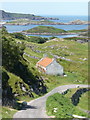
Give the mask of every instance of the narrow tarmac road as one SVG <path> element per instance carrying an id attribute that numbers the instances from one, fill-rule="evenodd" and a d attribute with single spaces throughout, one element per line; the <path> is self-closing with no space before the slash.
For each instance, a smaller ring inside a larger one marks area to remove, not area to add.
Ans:
<path id="1" fill-rule="evenodd" d="M 14 114 L 13 118 L 49 118 L 51 117 L 47 116 L 45 108 L 46 106 L 46 101 L 47 97 L 53 94 L 58 92 L 61 93 L 66 90 L 72 88 L 77 88 L 79 86 L 80 88 L 83 87 L 85 88 L 90 87 L 90 85 L 81 85 L 77 84 L 79 85 L 76 84 L 72 84 L 70 85 L 65 85 L 57 87 L 48 93 L 46 94 L 42 97 L 36 99 L 29 102 L 28 103 L 28 108 L 26 108 L 23 110 L 19 111 L 15 114 Z"/>

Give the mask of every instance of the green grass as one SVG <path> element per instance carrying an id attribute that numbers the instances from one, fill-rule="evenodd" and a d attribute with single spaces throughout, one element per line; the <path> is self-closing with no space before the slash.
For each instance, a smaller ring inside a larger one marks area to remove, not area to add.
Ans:
<path id="1" fill-rule="evenodd" d="M 88 110 L 90 111 L 89 100 L 90 102 L 90 95 L 89 97 L 90 91 L 86 91 L 88 92 L 83 93 L 80 98 L 79 101 L 79 102 L 76 107 L 76 112 L 79 113 L 80 112 L 81 114 L 81 109 L 89 111 Z M 66 97 L 70 99 L 70 102 L 72 100 L 69 98 L 73 97 L 71 96 L 79 89 L 81 88 L 73 88 L 75 89 L 70 89 L 67 94 L 63 95 Z M 84 113 L 84 112 L 83 111 L 83 113 Z"/>
<path id="2" fill-rule="evenodd" d="M 75 92 L 79 89 L 81 88 L 72 88 L 74 89 L 69 89 L 68 93 L 64 95 L 66 97 L 70 99 Z"/>
<path id="3" fill-rule="evenodd" d="M 54 58 L 53 57 L 51 54 L 51 53 L 55 55 L 61 56 L 70 59 L 75 62 L 73 62 L 59 59 L 56 60 L 64 67 L 64 71 L 67 76 L 68 77 L 58 76 L 48 75 L 44 74 L 41 72 L 39 72 L 40 76 L 43 76 L 45 84 L 46 84 L 48 92 L 56 87 L 61 86 L 59 85 L 74 84 L 88 84 L 88 63 L 89 62 L 81 60 L 88 57 L 88 45 L 87 43 L 83 44 L 78 43 L 74 41 L 68 41 L 66 40 L 62 41 L 62 39 L 57 38 L 58 41 L 57 42 L 53 41 L 47 42 L 43 44 L 39 44 L 28 42 L 25 43 L 27 47 L 26 46 L 25 52 L 30 55 L 38 57 L 40 60 L 43 56 L 43 54 L 47 54 L 50 58 Z M 29 56 L 24 55 L 24 58 L 29 62 L 28 66 L 33 73 L 36 72 L 32 70 L 34 67 L 36 71 L 37 74 L 38 70 L 37 67 L 36 69 L 35 67 L 38 60 L 33 58 L 27 57 Z M 28 47 L 29 45 L 32 46 L 33 46 L 34 51 Z M 40 53 L 34 52 L 36 51 L 34 50 L 38 50 L 42 52 Z M 53 49 L 48 46 L 54 46 Z M 66 46 L 67 46 L 67 48 L 63 48 Z M 73 53 L 71 56 L 70 53 Z M 59 50 L 57 49 L 60 48 Z M 80 59 L 81 58 L 83 59 Z"/>
<path id="4" fill-rule="evenodd" d="M 90 91 L 86 91 L 88 92 L 83 93 L 80 98 L 78 105 L 77 103 L 77 108 L 85 109 L 86 110 L 90 110 L 89 104 L 90 98 L 89 93 L 90 95 Z M 67 94 L 63 95 L 66 97 L 70 99 L 74 93 L 79 89 L 81 88 L 73 88 L 75 89 L 70 89 Z M 72 100 L 70 100 L 70 101 L 71 101 Z"/>
<path id="5" fill-rule="evenodd" d="M 0 120 L 1 120 L 2 116 L 2 112 L 1 114 L 2 110 L 2 106 L 0 106 Z"/>
<path id="6" fill-rule="evenodd" d="M 37 61 L 38 63 L 38 59 L 34 59 L 29 57 L 25 55 L 23 56 L 27 61 L 29 70 L 34 74 L 35 77 L 37 75 L 43 77 L 44 83 L 47 87 L 47 92 L 51 91 L 53 89 L 58 86 L 62 85 L 71 84 L 88 84 L 88 62 L 83 60 L 84 58 L 88 58 L 88 45 L 87 43 L 81 44 L 74 41 L 67 40 L 56 38 L 57 41 L 50 41 L 43 44 L 38 44 L 31 42 L 24 41 L 26 47 L 25 52 L 30 55 L 38 57 L 40 60 L 43 56 L 43 54 L 47 54 L 49 56 L 47 57 L 53 58 L 53 55 L 57 55 L 71 60 L 73 61 L 68 61 L 60 59 L 57 59 L 58 62 L 64 67 L 64 71 L 67 76 L 68 77 L 60 76 L 56 76 L 43 74 L 41 71 L 40 73 L 36 67 L 35 68 Z M 19 88 L 15 88 L 15 82 L 17 81 L 18 83 L 21 82 L 28 88 L 28 85 L 24 83 L 24 82 L 21 78 L 17 76 L 12 73 L 8 72 L 9 77 L 10 75 L 9 82 L 10 86 L 12 86 L 14 92 L 16 91 L 20 93 L 22 95 L 17 99 L 24 101 L 22 100 L 29 101 L 38 97 L 40 96 L 38 95 L 37 95 L 34 93 L 33 92 L 34 98 L 30 98 L 27 96 L 23 96 L 23 90 L 22 92 L 19 86 L 17 87 Z M 36 50 L 42 51 L 40 53 L 36 52 Z M 32 46 L 33 47 L 33 51 L 30 47 L 28 46 Z M 3 112 L 3 117 L 5 113 L 6 112 Z M 79 110 L 77 110 L 75 111 L 79 112 Z M 85 113 L 81 113 L 81 110 L 80 113 L 81 114 L 83 114 Z M 52 46 L 53 48 L 49 47 Z M 68 96 L 70 96 L 69 93 Z M 10 109 L 7 110 L 10 111 Z M 80 108 L 82 105 L 81 103 L 81 105 Z M 6 110 L 5 108 L 4 111 Z M 84 108 L 83 106 L 82 108 Z M 16 40 L 17 42 L 17 39 Z M 72 92 L 73 94 L 73 91 Z"/>
<path id="7" fill-rule="evenodd" d="M 46 79 L 45 81 L 47 86 L 49 86 L 48 88 L 54 88 L 55 87 L 54 86 L 65 84 L 77 83 L 78 84 L 86 84 L 88 83 L 87 79 L 88 75 L 87 76 L 88 70 L 88 65 L 87 61 L 83 61 L 83 59 L 88 57 L 88 45 L 87 43 L 83 44 L 78 43 L 74 41 L 66 41 L 68 40 L 60 41 L 63 39 L 59 39 L 57 38 L 58 41 L 56 43 L 55 41 L 47 42 L 43 44 L 33 44 L 32 42 L 32 44 L 28 42 L 28 43 L 25 44 L 29 45 L 29 44 L 33 46 L 34 46 L 34 50 L 38 50 L 42 52 L 41 53 L 37 53 L 34 51 L 33 51 L 28 47 L 27 46 L 25 52 L 30 55 L 33 56 L 35 56 L 41 59 L 43 56 L 43 54 L 47 54 L 47 55 L 52 58 L 54 57 L 50 54 L 52 54 L 64 57 L 68 59 L 70 59 L 75 62 L 73 62 L 59 59 L 56 60 L 64 67 L 64 71 L 67 75 L 67 77 L 66 78 L 61 76 L 51 76 L 40 73 L 40 74 L 46 78 L 48 78 L 48 82 Z M 24 57 L 30 61 L 30 66 L 35 66 L 38 60 L 30 58 L 31 57 L 25 56 Z M 54 46 L 53 49 L 48 46 Z M 68 48 L 63 48 L 66 46 Z M 69 54 L 72 53 L 72 55 Z M 53 87 L 50 87 L 52 86 L 53 86 Z"/>
<path id="8" fill-rule="evenodd" d="M 87 92 L 83 94 L 80 98 L 80 103 L 79 101 L 78 107 L 83 108 L 81 109 L 89 110 L 90 112 L 90 105 L 89 104 L 90 98 L 89 94 L 90 96 L 90 91 L 87 91 Z"/>
<path id="9" fill-rule="evenodd" d="M 33 50 L 37 50 L 41 51 L 41 53 L 37 53 L 29 48 L 30 47 L 26 47 L 25 52 L 30 55 L 33 56 L 35 56 L 41 59 L 43 56 L 43 54 L 47 54 L 50 58 L 54 58 L 53 57 L 51 54 L 51 53 L 55 55 L 61 56 L 70 59 L 75 62 L 73 62 L 59 59 L 56 60 L 64 67 L 64 71 L 66 75 L 67 73 L 67 77 L 59 76 L 48 75 L 44 74 L 41 72 L 39 72 L 41 77 L 42 76 L 43 76 L 45 84 L 46 84 L 47 88 L 47 90 L 48 92 L 54 88 L 61 85 L 70 84 L 88 84 L 88 63 L 87 61 L 83 61 L 84 58 L 88 58 L 88 45 L 87 43 L 83 44 L 78 43 L 74 41 L 68 41 L 66 40 L 62 41 L 62 39 L 56 38 L 58 40 L 57 42 L 53 41 L 47 42 L 43 44 L 38 44 L 27 42 L 26 45 L 34 46 Z M 31 58 L 25 55 L 24 54 L 24 58 L 28 60 L 29 62 L 29 69 L 31 65 L 31 67 L 35 67 L 37 62 L 39 61 L 36 59 Z M 53 49 L 48 46 L 54 46 Z M 68 48 L 63 48 L 66 46 Z M 35 70 L 36 68 L 38 72 L 38 70 L 36 67 Z M 72 53 L 72 55 L 69 54 Z M 59 48 L 61 49 L 58 49 Z M 80 59 L 81 58 L 83 59 Z"/>
<path id="10" fill-rule="evenodd" d="M 8 119 L 9 117 L 9 120 L 12 120 L 13 116 L 17 111 L 17 110 L 7 107 L 2 107 L 2 117 L 3 119 L 6 118 Z"/>
<path id="11" fill-rule="evenodd" d="M 27 90 L 28 88 L 29 90 L 29 86 L 19 77 L 13 74 L 8 72 L 9 78 L 10 76 L 9 81 L 9 85 L 11 86 L 13 94 L 14 93 L 16 93 L 22 96 L 25 92 L 21 90 L 23 89 L 20 88 L 20 83 L 24 84 Z M 17 85 L 14 84 L 18 83 L 17 84 Z"/>
<path id="12" fill-rule="evenodd" d="M 73 118 L 68 114 L 72 114 L 74 109 L 74 106 L 70 103 L 69 99 L 66 98 L 62 95 L 58 93 L 56 93 L 53 95 L 48 97 L 46 103 L 46 107 L 47 113 L 49 116 L 53 116 L 52 115 L 56 117 L 57 118 Z M 56 108 L 57 109 L 55 113 L 54 108 Z"/>
<path id="13" fill-rule="evenodd" d="M 65 95 L 58 94 L 60 93 L 55 93 L 55 94 L 48 97 L 46 102 L 46 106 L 47 114 L 50 116 L 55 116 L 55 118 L 72 118 L 72 115 L 75 114 L 76 115 L 88 117 L 88 115 L 87 114 L 83 112 L 78 109 L 71 103 L 69 98 L 64 96 Z M 53 109 L 58 109 L 56 111 Z"/>

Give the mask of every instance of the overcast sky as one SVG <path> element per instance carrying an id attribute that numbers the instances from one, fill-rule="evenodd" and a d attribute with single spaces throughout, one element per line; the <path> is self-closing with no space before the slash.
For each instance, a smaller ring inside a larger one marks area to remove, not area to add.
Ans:
<path id="1" fill-rule="evenodd" d="M 71 0 L 67 0 L 69 2 L 66 2 L 66 0 L 64 0 L 63 0 L 64 2 L 60 2 L 60 0 L 52 0 L 52 2 L 50 2 L 50 0 L 47 1 L 49 2 L 44 2 L 45 1 L 41 2 L 40 1 L 40 0 L 37 1 L 39 2 L 35 2 L 37 0 L 33 0 L 34 2 L 31 2 L 31 0 L 22 0 L 22 2 L 19 1 L 21 0 L 18 0 L 18 3 L 17 0 L 14 0 L 17 2 L 12 1 L 14 2 L 10 2 L 10 0 L 7 2 L 4 1 L 6 0 L 3 0 L 2 4 L 0 5 L 0 9 L 4 10 L 8 12 L 26 13 L 31 13 L 37 15 L 88 15 L 88 1 L 86 0 L 77 0 L 79 1 L 76 0 L 74 1 L 75 0 L 72 0 L 72 2 L 69 1 Z M 77 1 L 76 3 L 75 1 Z M 46 1 L 48 0 L 45 0 Z M 58 2 L 55 2 L 56 1 Z"/>

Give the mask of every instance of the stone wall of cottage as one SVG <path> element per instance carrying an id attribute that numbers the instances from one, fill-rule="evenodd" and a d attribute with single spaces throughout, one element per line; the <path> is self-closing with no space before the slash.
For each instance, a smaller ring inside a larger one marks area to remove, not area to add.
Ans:
<path id="1" fill-rule="evenodd" d="M 63 68 L 60 64 L 56 62 L 56 60 L 53 61 L 53 62 L 46 67 L 46 74 L 53 75 L 63 75 Z"/>

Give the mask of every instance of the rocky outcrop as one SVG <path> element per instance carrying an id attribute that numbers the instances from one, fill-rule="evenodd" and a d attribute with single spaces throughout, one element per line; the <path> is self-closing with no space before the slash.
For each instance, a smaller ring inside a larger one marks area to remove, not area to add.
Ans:
<path id="1" fill-rule="evenodd" d="M 32 56 L 24 52 L 25 55 L 31 58 L 36 59 L 40 59 L 38 57 L 34 56 Z"/>
<path id="2" fill-rule="evenodd" d="M 71 24 L 76 25 L 88 24 L 88 22 L 87 21 L 75 20 L 76 21 L 72 21 L 67 24 L 69 24 L 73 25 Z"/>
<path id="3" fill-rule="evenodd" d="M 42 33 L 30 33 L 21 31 L 23 32 L 20 33 L 27 35 L 75 35 L 77 33 L 71 33 L 69 32 L 63 33 L 64 32 L 60 33 L 50 33 L 46 32 Z"/>
<path id="4" fill-rule="evenodd" d="M 81 95 L 88 91 L 90 91 L 90 89 L 88 88 L 83 88 L 78 90 L 72 95 L 71 100 L 73 104 L 73 105 L 77 106 L 78 102 L 79 104 L 79 100 L 81 96 Z"/>

